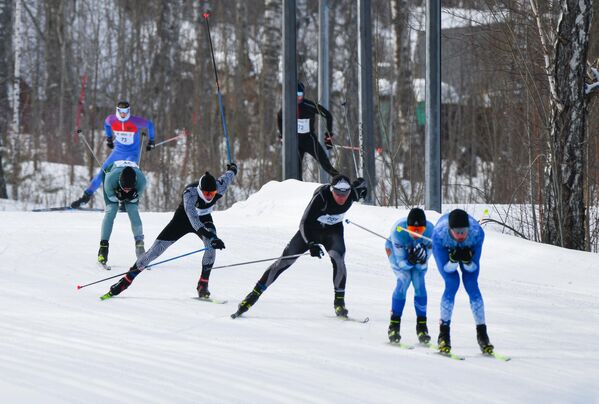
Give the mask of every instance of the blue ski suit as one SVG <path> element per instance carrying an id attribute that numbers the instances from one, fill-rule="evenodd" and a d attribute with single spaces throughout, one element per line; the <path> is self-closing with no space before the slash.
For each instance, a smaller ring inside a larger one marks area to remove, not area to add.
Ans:
<path id="1" fill-rule="evenodd" d="M 427 263 L 432 251 L 432 246 L 431 242 L 422 238 L 412 236 L 407 232 L 401 229 L 407 229 L 407 217 L 396 221 L 391 230 L 391 234 L 385 244 L 385 247 L 391 268 L 397 279 L 396 286 L 392 296 L 392 314 L 395 316 L 401 316 L 406 302 L 406 293 L 411 282 L 414 287 L 414 305 L 417 317 L 426 317 L 427 305 L 427 293 L 425 285 L 425 276 L 428 267 Z M 422 245 L 426 252 L 426 258 L 424 263 L 417 263 L 413 264 L 408 261 L 408 254 L 410 250 L 418 245 Z M 422 236 L 430 238 L 433 232 L 434 225 L 428 221 L 426 223 L 426 229 Z"/>
<path id="2" fill-rule="evenodd" d="M 458 243 L 451 235 L 449 231 L 448 214 L 444 214 L 438 221 L 433 232 L 433 252 L 438 269 L 445 282 L 445 289 L 441 301 L 441 321 L 450 323 L 456 294 L 460 284 L 459 268 L 462 274 L 462 280 L 470 301 L 471 310 L 477 325 L 485 323 L 484 303 L 477 281 L 480 268 L 480 260 L 484 236 L 484 231 L 477 221 L 469 215 L 469 230 L 467 238 L 462 242 Z M 474 252 L 471 262 L 467 264 L 460 262 L 451 262 L 449 258 L 449 251 L 455 247 L 460 248 L 468 247 Z"/>

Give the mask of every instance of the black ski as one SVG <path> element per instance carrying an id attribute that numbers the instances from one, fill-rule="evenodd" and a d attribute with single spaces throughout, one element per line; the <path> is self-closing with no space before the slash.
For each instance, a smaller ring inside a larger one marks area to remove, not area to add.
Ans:
<path id="1" fill-rule="evenodd" d="M 61 207 L 57 207 L 43 208 L 34 209 L 31 211 L 36 212 L 43 212 L 62 211 L 82 211 L 99 212 L 103 212 L 104 210 L 105 209 L 97 208 L 73 208 L 69 206 L 65 206 Z"/>

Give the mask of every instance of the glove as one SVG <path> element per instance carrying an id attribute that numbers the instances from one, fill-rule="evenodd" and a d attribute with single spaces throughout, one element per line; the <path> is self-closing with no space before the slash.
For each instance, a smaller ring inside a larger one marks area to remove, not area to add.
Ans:
<path id="1" fill-rule="evenodd" d="M 332 138 L 333 134 L 329 132 L 325 134 L 324 140 L 325 146 L 327 150 L 331 150 L 333 147 L 333 143 Z"/>
<path id="2" fill-rule="evenodd" d="M 459 261 L 458 256 L 458 248 L 453 248 L 449 250 L 449 258 L 450 262 L 455 263 L 456 263 Z"/>
<path id="3" fill-rule="evenodd" d="M 154 149 L 155 148 L 155 144 L 154 140 L 149 140 L 146 146 L 146 151 L 150 151 Z"/>
<path id="4" fill-rule="evenodd" d="M 231 171 L 236 175 L 238 171 L 237 166 L 235 163 L 232 162 L 227 164 L 226 169 L 229 171 Z"/>
<path id="5" fill-rule="evenodd" d="M 115 195 L 119 201 L 130 201 L 138 197 L 138 195 L 136 189 L 133 189 L 128 192 L 123 191 L 119 186 L 115 191 Z"/>
<path id="6" fill-rule="evenodd" d="M 113 137 L 109 137 L 107 138 L 107 142 L 106 144 L 108 148 L 113 149 L 114 147 Z"/>
<path id="7" fill-rule="evenodd" d="M 224 242 L 220 239 L 219 238 L 215 238 L 210 241 L 210 244 L 213 249 L 217 249 L 221 250 L 225 248 L 225 246 Z"/>
<path id="8" fill-rule="evenodd" d="M 458 260 L 465 264 L 470 264 L 472 260 L 473 256 L 473 252 L 472 249 L 466 247 L 464 248 L 458 249 L 458 254 L 457 256 Z"/>
<path id="9" fill-rule="evenodd" d="M 198 229 L 197 233 L 202 237 L 206 238 L 210 240 L 212 239 L 216 239 L 217 237 L 215 233 L 209 230 L 208 230 L 205 226 Z"/>
<path id="10" fill-rule="evenodd" d="M 312 243 L 311 243 L 308 245 L 309 247 L 310 254 L 312 257 L 316 257 L 320 259 L 324 254 L 321 248 L 318 244 Z"/>
<path id="11" fill-rule="evenodd" d="M 417 244 L 415 247 L 411 248 L 408 252 L 408 262 L 413 265 L 418 264 L 422 264 L 426 263 L 427 254 L 426 249 L 422 244 Z"/>
<path id="12" fill-rule="evenodd" d="M 355 191 L 358 198 L 358 199 L 362 199 L 366 198 L 368 190 L 367 189 L 366 182 L 363 177 L 359 177 L 352 183 L 352 187 Z"/>

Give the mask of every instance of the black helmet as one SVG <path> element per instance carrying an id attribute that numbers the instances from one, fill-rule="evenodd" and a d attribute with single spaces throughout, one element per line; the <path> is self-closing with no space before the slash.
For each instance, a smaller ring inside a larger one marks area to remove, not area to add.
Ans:
<path id="1" fill-rule="evenodd" d="M 451 211 L 449 215 L 448 220 L 449 228 L 455 229 L 456 228 L 465 228 L 469 227 L 469 218 L 467 213 L 463 210 L 459 209 L 454 209 L 456 210 Z"/>
<path id="2" fill-rule="evenodd" d="M 216 191 L 217 189 L 217 185 L 215 177 L 210 174 L 209 172 L 205 172 L 205 174 L 200 178 L 199 183 L 199 189 L 202 191 Z"/>
<path id="3" fill-rule="evenodd" d="M 410 210 L 410 211 L 407 218 L 407 225 L 410 226 L 426 226 L 426 218 L 425 213 L 422 209 L 418 208 L 414 208 Z"/>

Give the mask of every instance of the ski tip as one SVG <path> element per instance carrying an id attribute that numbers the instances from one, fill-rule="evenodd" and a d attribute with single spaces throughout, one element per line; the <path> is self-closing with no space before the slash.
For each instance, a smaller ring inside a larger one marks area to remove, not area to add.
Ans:
<path id="1" fill-rule="evenodd" d="M 229 316 L 233 319 L 235 319 L 241 316 L 241 314 L 236 312 L 230 315 L 232 316 Z"/>

